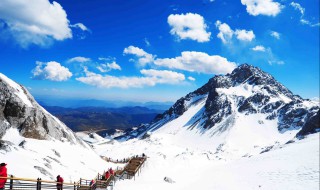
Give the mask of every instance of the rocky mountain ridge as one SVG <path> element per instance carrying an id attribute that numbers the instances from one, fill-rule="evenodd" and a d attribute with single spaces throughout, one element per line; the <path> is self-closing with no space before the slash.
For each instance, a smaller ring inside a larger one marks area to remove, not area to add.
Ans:
<path id="1" fill-rule="evenodd" d="M 17 129 L 20 135 L 26 138 L 30 138 L 42 140 L 50 140 L 50 139 L 69 142 L 75 144 L 83 144 L 83 141 L 76 137 L 74 133 L 64 124 L 60 120 L 53 116 L 44 109 L 36 102 L 32 96 L 25 87 L 16 83 L 4 75 L 0 73 L 0 139 L 4 136 L 7 130 L 11 128 Z"/>
<path id="2" fill-rule="evenodd" d="M 216 131 L 221 132 L 232 127 L 236 116 L 242 115 L 247 116 L 257 114 L 262 114 L 264 118 L 258 121 L 261 125 L 266 121 L 276 121 L 279 133 L 283 133 L 288 130 L 300 130 L 299 135 L 304 135 L 310 133 L 319 131 L 319 124 L 311 127 L 304 127 L 307 122 L 311 119 L 319 121 L 319 103 L 304 99 L 297 95 L 295 95 L 288 89 L 276 80 L 269 74 L 256 67 L 246 64 L 242 64 L 229 74 L 216 76 L 210 79 L 207 84 L 179 99 L 170 109 L 159 115 L 149 124 L 140 126 L 137 130 L 131 132 L 120 138 L 125 139 L 129 139 L 137 137 L 143 137 L 146 133 L 155 131 L 167 123 L 183 115 L 189 108 L 201 100 L 206 101 L 202 112 L 193 116 L 190 129 L 196 127 L 204 132 L 212 128 L 219 127 Z"/>

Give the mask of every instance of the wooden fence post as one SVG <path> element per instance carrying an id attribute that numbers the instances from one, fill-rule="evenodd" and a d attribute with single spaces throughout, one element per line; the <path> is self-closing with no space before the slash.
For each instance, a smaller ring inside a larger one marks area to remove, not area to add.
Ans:
<path id="1" fill-rule="evenodd" d="M 37 178 L 37 190 L 41 190 L 41 178 Z"/>
<path id="2" fill-rule="evenodd" d="M 14 175 L 9 176 L 11 177 L 10 182 L 10 190 L 14 189 L 13 188 L 13 178 L 12 180 L 13 176 Z"/>

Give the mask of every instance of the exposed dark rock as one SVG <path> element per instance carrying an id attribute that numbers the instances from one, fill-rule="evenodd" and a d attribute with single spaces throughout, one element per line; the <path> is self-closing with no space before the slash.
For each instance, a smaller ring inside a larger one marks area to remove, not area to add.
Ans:
<path id="1" fill-rule="evenodd" d="M 302 128 L 298 133 L 297 135 L 298 137 L 300 136 L 304 136 L 310 134 L 315 133 L 320 131 L 320 111 L 318 111 L 315 115 L 310 117 L 306 122 Z"/>
<path id="2" fill-rule="evenodd" d="M 67 127 L 61 122 L 43 109 L 34 99 L 28 91 L 22 86 L 17 84 L 9 79 L 0 73 L 0 138 L 4 135 L 7 129 L 12 128 L 16 128 L 23 137 L 30 138 L 45 140 L 51 138 L 62 141 L 68 141 L 72 143 L 78 143 L 84 145 L 82 141 L 76 137 L 74 133 Z"/>

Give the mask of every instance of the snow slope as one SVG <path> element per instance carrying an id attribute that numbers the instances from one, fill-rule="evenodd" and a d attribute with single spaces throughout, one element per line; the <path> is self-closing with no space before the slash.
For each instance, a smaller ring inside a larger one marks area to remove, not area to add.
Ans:
<path id="1" fill-rule="evenodd" d="M 149 189 L 184 190 L 191 190 L 195 189 L 208 190 L 216 189 L 223 190 L 234 190 L 263 189 L 270 190 L 287 189 L 298 190 L 319 188 L 319 123 L 319 104 L 295 95 L 271 76 L 258 68 L 245 64 L 240 66 L 230 74 L 223 76 L 216 76 L 202 87 L 180 99 L 168 110 L 156 118 L 152 123 L 143 125 L 121 137 L 120 141 L 102 145 L 94 145 L 95 149 L 100 154 L 114 159 L 144 153 L 148 156 L 147 165 L 135 181 L 121 181 L 115 188 L 119 190 Z M 297 135 L 303 128 L 306 132 L 301 135 Z M 168 183 L 163 179 L 171 179 L 172 183 Z"/>
<path id="2" fill-rule="evenodd" d="M 115 164 L 106 162 L 88 145 L 74 134 L 73 131 L 58 119 L 49 113 L 35 101 L 27 89 L 13 81 L 4 75 L 0 73 L 0 162 L 7 162 L 8 173 L 16 177 L 31 178 L 41 178 L 45 180 L 55 180 L 58 174 L 64 177 L 66 182 L 72 182 L 77 181 L 81 178 L 92 179 L 100 172 L 101 173 L 108 168 L 117 166 Z M 99 141 L 104 139 L 100 137 Z"/>
<path id="3" fill-rule="evenodd" d="M 81 178 L 88 179 L 93 179 L 99 172 L 101 173 L 111 167 L 116 168 L 118 165 L 106 162 L 92 149 L 78 144 L 73 144 L 69 142 L 63 142 L 55 140 L 41 140 L 26 138 L 22 137 L 16 129 L 10 128 L 2 139 L 4 141 L 10 140 L 11 143 L 0 150 L 0 161 L 7 163 L 8 173 L 17 177 L 32 178 L 37 178 L 39 177 L 46 180 L 55 180 L 57 175 L 62 175 L 66 182 L 72 182 L 77 181 Z"/>
<path id="4" fill-rule="evenodd" d="M 304 140 L 296 140 L 296 142 L 279 146 L 274 149 L 261 154 L 230 160 L 221 159 L 221 153 L 202 150 L 186 146 L 176 145 L 172 142 L 174 137 L 164 136 L 156 134 L 151 136 L 150 139 L 140 140 L 135 139 L 119 143 L 100 145 L 95 147 L 100 154 L 113 158 L 144 153 L 149 157 L 146 164 L 139 176 L 134 180 L 126 180 L 118 182 L 113 190 L 139 190 L 143 189 L 148 190 L 192 190 L 196 189 L 207 190 L 217 189 L 222 190 L 253 190 L 255 189 L 276 190 L 284 189 L 289 190 L 315 190 L 319 188 L 319 133 L 307 136 Z M 163 181 L 166 176 L 172 179 L 175 183 L 170 183 Z"/>

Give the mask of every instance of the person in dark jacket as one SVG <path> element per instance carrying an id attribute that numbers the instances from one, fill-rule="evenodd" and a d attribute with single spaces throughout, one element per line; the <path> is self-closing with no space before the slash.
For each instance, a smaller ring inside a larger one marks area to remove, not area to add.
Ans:
<path id="1" fill-rule="evenodd" d="M 64 181 L 62 177 L 59 175 L 57 177 L 57 183 L 58 181 L 57 186 L 57 190 L 62 190 L 63 188 L 63 181 Z"/>
<path id="2" fill-rule="evenodd" d="M 6 165 L 8 164 L 4 163 L 1 163 L 0 166 L 0 177 L 7 177 L 7 170 Z M 4 190 L 5 184 L 7 180 L 6 178 L 1 178 L 0 181 L 0 190 Z"/>

